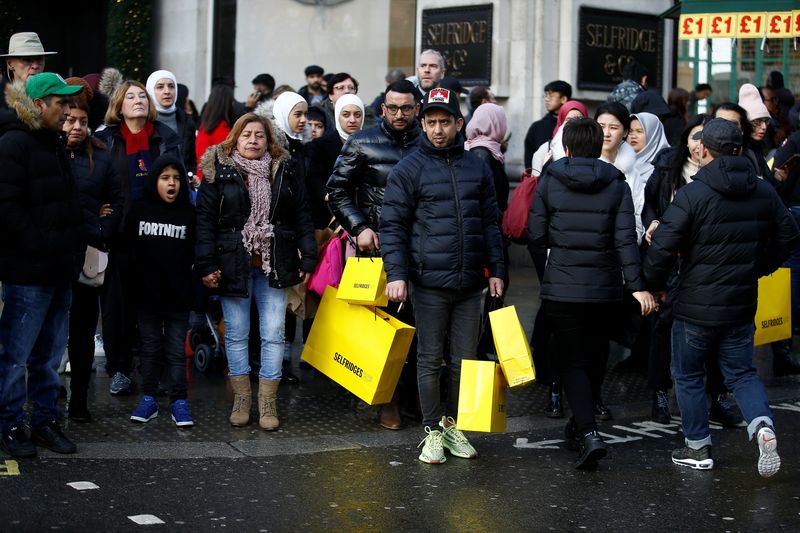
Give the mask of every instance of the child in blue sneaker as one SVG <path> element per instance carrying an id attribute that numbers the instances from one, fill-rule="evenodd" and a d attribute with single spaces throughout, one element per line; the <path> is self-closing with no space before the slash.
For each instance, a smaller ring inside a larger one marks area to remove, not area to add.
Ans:
<path id="1" fill-rule="evenodd" d="M 185 169 L 179 160 L 170 156 L 162 156 L 156 160 L 145 184 L 144 198 L 133 205 L 126 222 L 133 250 L 134 290 L 140 339 L 140 356 L 143 396 L 131 416 L 132 421 L 145 423 L 158 416 L 158 405 L 155 399 L 162 368 L 168 368 L 170 379 L 170 398 L 172 419 L 178 427 L 189 427 L 194 425 L 187 399 L 186 370 L 184 344 L 193 295 L 192 268 L 194 257 L 195 223 L 194 209 L 190 203 Z"/>

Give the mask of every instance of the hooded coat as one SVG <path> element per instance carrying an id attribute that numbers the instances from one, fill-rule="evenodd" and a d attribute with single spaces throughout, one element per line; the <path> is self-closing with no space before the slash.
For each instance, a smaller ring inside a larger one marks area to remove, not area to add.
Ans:
<path id="1" fill-rule="evenodd" d="M 529 238 L 533 246 L 550 250 L 540 293 L 542 298 L 556 301 L 582 303 L 607 303 L 623 301 L 624 287 L 633 292 L 645 289 L 641 275 L 633 204 L 630 190 L 622 173 L 612 165 L 599 159 L 575 157 L 559 159 L 548 165 L 537 186 L 528 221 Z"/>
<path id="2" fill-rule="evenodd" d="M 197 196 L 197 232 L 195 269 L 201 278 L 220 269 L 222 274 L 218 293 L 224 296 L 247 296 L 253 261 L 243 245 L 242 230 L 250 215 L 250 198 L 243 179 L 232 158 L 224 152 L 220 144 L 209 148 L 201 159 L 200 168 L 204 176 Z M 312 273 L 316 263 L 316 243 L 304 185 L 293 173 L 287 155 L 273 159 L 271 168 L 272 196 L 269 218 L 274 227 L 274 236 L 269 244 L 273 271 L 269 274 L 270 287 L 282 288 L 296 285 L 302 281 L 298 272 Z"/>
<path id="3" fill-rule="evenodd" d="M 48 286 L 75 280 L 83 264 L 86 242 L 86 230 L 77 185 L 71 172 L 61 133 L 44 127 L 39 110 L 21 85 L 6 84 L 5 97 L 9 108 L 0 112 L 0 163 L 3 169 L 0 175 L 0 281 L 12 284 Z"/>
<path id="4" fill-rule="evenodd" d="M 771 185 L 757 177 L 750 162 L 742 156 L 722 156 L 701 168 L 690 183 L 680 188 L 661 219 L 645 258 L 644 273 L 650 288 L 662 291 L 679 253 L 681 257 L 676 300 L 673 304 L 675 318 L 706 327 L 730 326 L 753 321 L 757 306 L 757 279 L 775 271 L 800 244 L 800 237 L 797 226 Z"/>
<path id="5" fill-rule="evenodd" d="M 155 160 L 144 184 L 144 197 L 133 205 L 128 217 L 127 235 L 133 255 L 134 294 L 138 309 L 161 312 L 189 311 L 193 302 L 192 266 L 194 259 L 195 227 L 195 216 L 186 182 L 186 172 L 181 160 L 172 156 L 162 156 Z M 180 187 L 176 198 L 171 204 L 164 201 L 157 192 L 158 177 L 167 165 L 180 169 Z"/>

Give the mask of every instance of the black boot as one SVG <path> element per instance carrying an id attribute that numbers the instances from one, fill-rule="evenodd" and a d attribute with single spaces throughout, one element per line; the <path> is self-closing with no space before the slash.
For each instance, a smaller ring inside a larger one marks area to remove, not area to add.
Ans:
<path id="1" fill-rule="evenodd" d="M 671 423 L 671 417 L 669 405 L 669 395 L 667 391 L 658 390 L 653 392 L 653 398 L 651 414 L 651 418 L 652 420 L 661 424 L 667 424 Z"/>
<path id="2" fill-rule="evenodd" d="M 779 341 L 772 343 L 773 359 L 773 375 L 777 377 L 782 376 L 800 374 L 800 365 L 794 357 L 791 352 L 792 343 L 790 339 Z"/>
<path id="3" fill-rule="evenodd" d="M 292 371 L 291 366 L 288 361 L 284 361 L 283 364 L 281 382 L 282 383 L 290 385 L 295 385 L 299 383 L 299 379 Z"/>
<path id="4" fill-rule="evenodd" d="M 582 440 L 581 446 L 575 466 L 577 469 L 586 470 L 592 470 L 596 469 L 599 460 L 606 456 L 607 452 L 606 446 L 602 439 L 596 431 L 592 431 L 584 436 Z"/>
<path id="5" fill-rule="evenodd" d="M 563 418 L 564 416 L 562 398 L 562 389 L 560 383 L 552 383 L 550 389 L 550 393 L 547 405 L 545 409 L 547 418 Z"/>

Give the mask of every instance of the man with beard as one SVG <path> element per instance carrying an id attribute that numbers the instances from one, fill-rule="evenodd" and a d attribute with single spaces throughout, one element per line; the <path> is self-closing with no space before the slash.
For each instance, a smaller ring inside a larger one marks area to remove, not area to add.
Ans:
<path id="1" fill-rule="evenodd" d="M 419 59 L 417 68 L 418 88 L 418 98 L 419 102 L 430 89 L 439 86 L 446 73 L 445 60 L 441 53 L 433 49 L 428 49 L 421 52 Z"/>
<path id="2" fill-rule="evenodd" d="M 324 69 L 317 65 L 310 65 L 306 67 L 304 72 L 306 80 L 306 85 L 300 88 L 298 92 L 307 102 L 309 107 L 313 106 L 322 101 L 325 97 L 325 92 L 322 87 Z"/>
<path id="3" fill-rule="evenodd" d="M 343 147 L 327 185 L 329 206 L 342 227 L 356 238 L 359 252 L 369 255 L 378 251 L 380 247 L 378 228 L 388 174 L 399 161 L 417 146 L 420 130 L 415 119 L 419 106 L 416 101 L 416 87 L 406 79 L 392 83 L 387 89 L 382 109 L 383 120 L 380 124 L 352 134 Z M 400 429 L 401 421 L 397 402 L 393 401 L 381 409 L 380 425 L 388 429 Z M 398 309 L 393 304 L 388 312 L 393 313 Z"/>

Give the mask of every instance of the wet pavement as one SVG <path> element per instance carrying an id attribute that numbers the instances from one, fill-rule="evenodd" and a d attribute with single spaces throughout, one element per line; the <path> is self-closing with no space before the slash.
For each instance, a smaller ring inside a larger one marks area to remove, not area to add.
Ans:
<path id="1" fill-rule="evenodd" d="M 616 417 L 600 425 L 611 451 L 597 473 L 577 472 L 570 466 L 575 454 L 563 448 L 563 420 L 548 419 L 541 412 L 549 389 L 540 383 L 508 394 L 508 434 L 469 434 L 481 456 L 475 462 L 450 457 L 444 466 L 419 464 L 417 446 L 424 435 L 417 421 L 407 416 L 405 429 L 390 432 L 377 425 L 377 412 L 311 369 L 298 367 L 301 345 L 294 345 L 294 370 L 302 378 L 299 386 L 281 386 L 279 395 L 280 431 L 265 434 L 256 427 L 232 428 L 226 423 L 231 401 L 221 372 L 190 373 L 190 401 L 197 426 L 178 430 L 170 420 L 167 398 L 159 398 L 162 415 L 144 426 L 128 421 L 139 396 L 110 397 L 101 359 L 90 393 L 91 424 L 64 423 L 65 430 L 80 446 L 77 455 L 63 456 L 44 451 L 36 460 L 12 461 L 0 453 L 0 531 L 81 530 L 133 530 L 149 527 L 202 531 L 222 528 L 249 531 L 401 531 L 536 531 L 648 529 L 658 530 L 798 530 L 800 522 L 800 444 L 800 377 L 774 378 L 769 375 L 770 353 L 760 349 L 756 359 L 775 412 L 783 469 L 774 479 L 762 480 L 755 471 L 756 447 L 747 441 L 746 431 L 713 428 L 716 469 L 706 473 L 673 466 L 668 453 L 681 442 L 679 422 L 662 427 L 649 422 L 650 396 L 644 376 L 609 371 L 603 394 Z M 506 302 L 514 304 L 529 332 L 538 303 L 534 270 L 517 268 Z M 72 487 L 73 482 L 88 482 L 98 488 Z M 610 366 L 624 354 L 617 349 Z"/>

